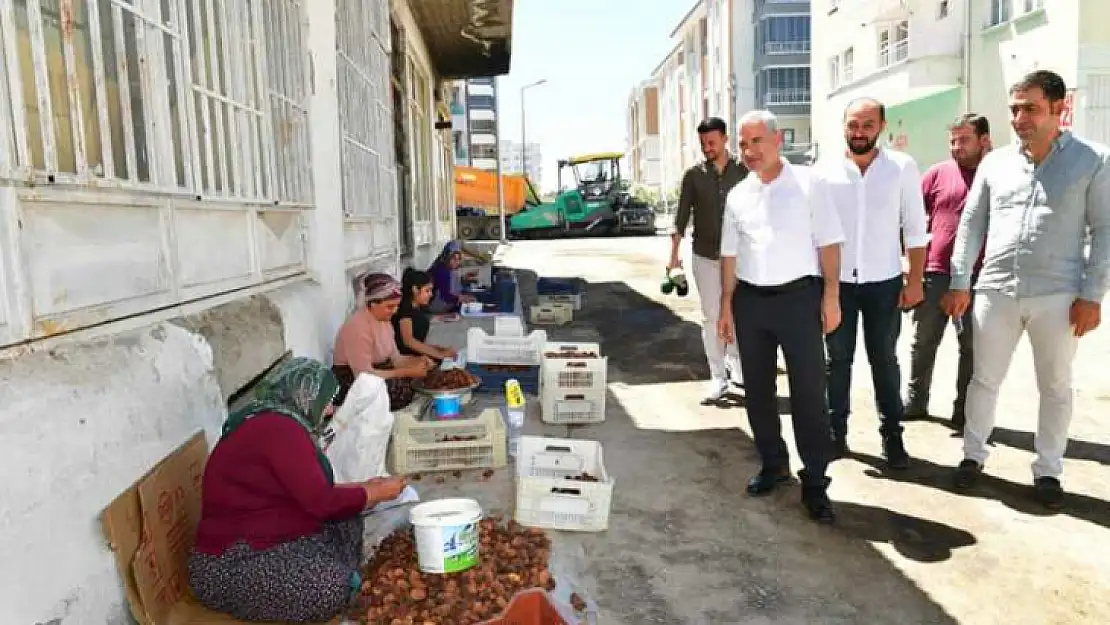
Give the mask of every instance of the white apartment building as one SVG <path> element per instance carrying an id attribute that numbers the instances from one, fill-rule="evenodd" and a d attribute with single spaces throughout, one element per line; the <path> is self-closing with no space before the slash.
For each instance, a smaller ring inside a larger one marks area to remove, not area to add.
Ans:
<path id="1" fill-rule="evenodd" d="M 964 0 L 824 0 L 823 6 L 813 8 L 813 87 L 816 94 L 812 106 L 812 124 L 819 154 L 844 150 L 843 113 L 849 102 L 857 97 L 873 97 L 887 105 L 888 130 L 883 140 L 885 144 L 912 154 L 922 168 L 947 157 L 946 125 L 966 108 L 963 89 L 965 33 Z"/>
<path id="2" fill-rule="evenodd" d="M 1035 69 L 1049 69 L 1061 74 L 1070 88 L 1069 109 L 1061 120 L 1078 135 L 1110 145 L 1110 3 L 1103 0 L 972 0 L 969 108 L 987 116 L 992 123 L 992 134 L 998 146 L 1013 139 L 1007 103 L 1008 88 L 1024 74 Z"/>
<path id="3" fill-rule="evenodd" d="M 537 189 L 542 188 L 543 168 L 543 156 L 541 144 L 534 142 L 528 142 L 526 150 L 519 141 L 507 140 L 502 139 L 500 143 L 500 156 L 502 172 L 506 174 L 517 174 L 525 172 L 532 183 Z"/>
<path id="4" fill-rule="evenodd" d="M 491 77 L 481 77 L 456 82 L 451 86 L 452 94 L 451 108 L 455 164 L 494 171 L 497 166 L 497 81 Z"/>
<path id="5" fill-rule="evenodd" d="M 628 102 L 627 119 L 626 174 L 634 185 L 644 186 L 663 197 L 660 134 L 660 112 L 659 87 L 649 79 L 637 85 L 630 94 Z"/>
<path id="6" fill-rule="evenodd" d="M 668 202 L 677 201 L 681 179 L 686 169 L 694 162 L 689 156 L 688 144 L 694 135 L 697 122 L 689 112 L 686 105 L 687 100 L 686 93 L 687 87 L 683 48 L 679 43 L 653 71 L 651 76 L 657 86 L 659 103 L 660 183 L 662 190 L 661 197 Z"/>
<path id="7" fill-rule="evenodd" d="M 336 330 L 355 305 L 354 278 L 369 269 L 396 273 L 404 262 L 424 266 L 454 232 L 452 142 L 442 123 L 451 117 L 441 80 L 502 74 L 509 70 L 512 0 L 485 0 L 479 13 L 466 0 L 312 0 L 18 0 L 0 3 L 0 358 L 0 465 L 7 480 L 0 499 L 0 623 L 132 623 L 111 552 L 100 531 L 99 514 L 109 502 L 200 429 L 214 443 L 231 399 L 288 352 L 329 361 Z"/>
<path id="8" fill-rule="evenodd" d="M 705 117 L 715 116 L 725 119 L 730 129 L 730 151 L 738 153 L 737 120 L 744 112 L 765 107 L 779 117 L 787 158 L 802 160 L 812 141 L 810 118 L 810 69 L 811 29 L 809 0 L 698 0 L 671 34 L 677 45 L 652 74 L 659 90 L 660 105 L 661 183 L 665 190 L 675 189 L 684 170 L 702 159 L 695 126 Z"/>

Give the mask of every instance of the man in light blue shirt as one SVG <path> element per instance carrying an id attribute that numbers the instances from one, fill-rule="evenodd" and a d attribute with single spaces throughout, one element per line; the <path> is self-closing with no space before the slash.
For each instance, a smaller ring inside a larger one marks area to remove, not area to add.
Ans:
<path id="1" fill-rule="evenodd" d="M 973 319 L 974 372 L 967 394 L 964 458 L 956 472 L 956 487 L 972 488 L 988 455 L 986 444 L 994 426 L 998 392 L 1021 334 L 1027 331 L 1032 349 L 1040 400 L 1035 447 L 1037 456 L 1032 466 L 1036 497 L 1050 510 L 1063 507 L 1062 466 L 1072 414 L 1072 365 L 1078 339 L 1099 326 L 1101 303 L 1110 286 L 1110 150 L 1060 130 L 1059 121 L 1067 90 L 1061 76 L 1041 69 L 1027 75 L 1010 89 L 1011 122 L 1020 142 L 992 152 L 983 161 L 972 184 L 958 230 L 952 262 L 952 279 L 945 310 L 958 319 L 969 305 L 972 269 L 985 241 L 985 258 L 976 285 Z"/>

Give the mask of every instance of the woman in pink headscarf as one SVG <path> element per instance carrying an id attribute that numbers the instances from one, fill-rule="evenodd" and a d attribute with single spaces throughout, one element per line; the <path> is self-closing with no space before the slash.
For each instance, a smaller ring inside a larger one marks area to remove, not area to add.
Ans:
<path id="1" fill-rule="evenodd" d="M 391 410 L 398 410 L 410 404 L 414 395 L 412 380 L 423 378 L 435 365 L 428 357 L 403 355 L 399 352 L 391 320 L 400 305 L 402 294 L 400 283 L 388 274 L 367 275 L 362 282 L 366 304 L 346 321 L 338 333 L 333 356 L 333 371 L 342 385 L 335 404 L 341 404 L 354 380 L 360 373 L 369 373 L 384 379 L 390 395 Z"/>

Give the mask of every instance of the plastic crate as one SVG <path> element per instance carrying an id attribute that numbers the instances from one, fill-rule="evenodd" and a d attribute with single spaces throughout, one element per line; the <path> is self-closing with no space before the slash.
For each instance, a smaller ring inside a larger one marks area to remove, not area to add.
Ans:
<path id="1" fill-rule="evenodd" d="M 526 336 L 521 337 L 507 336 L 491 336 L 480 328 L 470 328 L 467 333 L 466 362 L 471 363 L 517 365 L 541 365 L 544 347 L 547 342 L 546 331 L 536 330 Z"/>
<path id="2" fill-rule="evenodd" d="M 540 383 L 541 393 L 551 390 L 555 393 L 605 391 L 607 384 L 608 358 L 601 355 L 600 345 L 596 343 L 552 343 L 545 345 L 541 368 L 541 379 Z M 574 352 L 596 353 L 596 358 L 571 358 L 548 355 L 555 353 L 567 354 Z"/>
<path id="3" fill-rule="evenodd" d="M 505 382 L 510 379 L 516 379 L 520 382 L 523 392 L 534 395 L 538 395 L 540 391 L 540 365 L 503 365 L 480 363 L 467 363 L 465 369 L 482 380 L 476 391 L 480 392 L 495 393 L 503 393 Z"/>
<path id="4" fill-rule="evenodd" d="M 389 456 L 392 472 L 399 475 L 426 472 L 505 467 L 507 463 L 506 429 L 499 408 L 487 408 L 474 417 L 436 421 L 418 419 L 425 411 L 406 411 L 398 413 L 395 418 Z M 472 440 L 451 440 L 463 438 Z M 427 401 L 426 408 L 431 406 Z"/>
<path id="5" fill-rule="evenodd" d="M 521 338 L 525 336 L 524 331 L 524 327 L 521 317 L 514 315 L 502 315 L 495 318 L 494 323 L 494 334 L 498 337 L 514 337 Z"/>
<path id="6" fill-rule="evenodd" d="M 549 385 L 541 389 L 541 418 L 543 422 L 556 425 L 570 425 L 596 423 L 606 421 L 606 389 L 586 391 L 557 391 Z"/>
<path id="7" fill-rule="evenodd" d="M 582 296 L 579 292 L 574 294 L 542 294 L 537 296 L 537 305 L 542 306 L 567 305 L 576 311 L 582 309 Z"/>
<path id="8" fill-rule="evenodd" d="M 573 321 L 573 313 L 574 309 L 572 305 L 568 303 L 560 303 L 548 305 L 537 305 L 530 307 L 529 314 L 530 323 L 537 325 L 564 325 Z"/>
<path id="9" fill-rule="evenodd" d="M 598 532 L 607 530 L 614 482 L 605 470 L 602 445 L 597 441 L 521 436 L 517 465 L 516 501 L 514 518 L 520 524 L 532 527 L 560 530 Z M 596 482 L 569 479 L 587 473 L 600 481 Z"/>

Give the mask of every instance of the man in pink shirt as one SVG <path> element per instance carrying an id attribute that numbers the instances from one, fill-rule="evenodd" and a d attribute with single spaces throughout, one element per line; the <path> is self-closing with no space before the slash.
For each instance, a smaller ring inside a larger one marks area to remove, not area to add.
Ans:
<path id="1" fill-rule="evenodd" d="M 932 166 L 922 177 L 922 191 L 931 239 L 927 247 L 925 271 L 925 300 L 912 311 L 915 330 L 912 346 L 910 375 L 904 419 L 920 419 L 928 416 L 929 398 L 936 353 L 950 319 L 941 307 L 941 299 L 948 290 L 950 281 L 950 265 L 956 234 L 968 191 L 980 162 L 990 148 L 990 133 L 988 120 L 980 114 L 968 113 L 957 119 L 949 128 L 949 145 L 952 158 Z M 959 320 L 953 320 L 959 344 L 959 359 L 957 377 L 957 394 L 951 417 L 952 425 L 961 431 L 964 425 L 964 407 L 967 390 L 972 374 L 972 323 L 969 309 Z"/>

